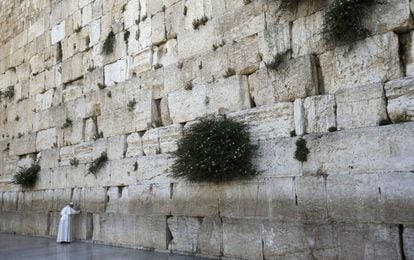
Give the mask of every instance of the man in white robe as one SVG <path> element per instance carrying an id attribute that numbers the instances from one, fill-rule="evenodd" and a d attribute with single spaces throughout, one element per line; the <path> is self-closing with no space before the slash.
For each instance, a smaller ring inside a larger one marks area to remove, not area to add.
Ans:
<path id="1" fill-rule="evenodd" d="M 64 243 L 69 243 L 72 241 L 71 226 L 71 215 L 80 213 L 80 211 L 75 210 L 73 207 L 73 203 L 71 202 L 61 210 L 60 214 L 61 216 L 59 224 L 58 232 L 57 237 L 57 242 Z"/>

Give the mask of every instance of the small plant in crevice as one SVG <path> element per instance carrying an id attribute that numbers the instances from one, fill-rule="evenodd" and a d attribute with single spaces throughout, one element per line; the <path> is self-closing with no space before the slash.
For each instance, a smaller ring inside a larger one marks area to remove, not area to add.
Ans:
<path id="1" fill-rule="evenodd" d="M 102 131 L 100 132 L 95 133 L 93 137 L 91 138 L 95 141 L 102 138 L 103 138 L 103 132 Z"/>
<path id="2" fill-rule="evenodd" d="M 172 167 L 173 175 L 178 178 L 184 178 L 192 182 L 219 182 L 250 178 L 256 176 L 257 172 L 252 163 L 252 158 L 257 148 L 256 146 L 251 144 L 247 126 L 239 122 L 224 117 L 216 116 L 209 116 L 199 119 L 197 122 L 185 129 L 182 137 L 178 143 L 178 149 L 174 154 L 177 158 Z"/>
<path id="3" fill-rule="evenodd" d="M 1 92 L 1 95 L 6 98 L 11 99 L 14 97 L 15 91 L 14 86 L 8 86 L 7 89 Z"/>
<path id="4" fill-rule="evenodd" d="M 232 68 L 228 68 L 225 72 L 223 76 L 225 78 L 231 77 L 232 76 L 236 74 L 236 71 Z"/>
<path id="5" fill-rule="evenodd" d="M 158 63 L 154 64 L 153 68 L 154 66 L 154 70 L 157 70 L 163 67 L 163 65 Z"/>
<path id="6" fill-rule="evenodd" d="M 333 126 L 329 127 L 328 130 L 329 132 L 333 132 L 337 131 L 337 127 Z"/>
<path id="7" fill-rule="evenodd" d="M 106 88 L 106 85 L 102 83 L 97 83 L 98 88 L 101 89 L 101 90 Z"/>
<path id="8" fill-rule="evenodd" d="M 383 126 L 392 124 L 391 120 L 387 119 L 383 119 L 379 121 L 379 126 Z"/>
<path id="9" fill-rule="evenodd" d="M 124 40 L 125 44 L 128 44 L 128 42 L 130 34 L 129 30 L 126 30 L 124 33 Z"/>
<path id="10" fill-rule="evenodd" d="M 200 18 L 194 19 L 192 23 L 193 27 L 194 30 L 198 30 L 200 26 L 205 25 L 207 23 L 208 19 L 208 17 L 204 15 L 204 16 Z"/>
<path id="11" fill-rule="evenodd" d="M 15 121 L 19 121 L 20 119 L 19 115 L 16 115 L 15 117 Z"/>
<path id="12" fill-rule="evenodd" d="M 123 4 L 121 8 L 121 12 L 123 13 L 127 10 L 126 9 L 127 4 Z"/>
<path id="13" fill-rule="evenodd" d="M 81 32 L 82 28 L 80 25 L 77 25 L 77 26 L 74 30 L 75 33 L 77 33 Z"/>
<path id="14" fill-rule="evenodd" d="M 183 62 L 178 62 L 177 64 L 177 68 L 181 70 L 183 67 Z"/>
<path id="15" fill-rule="evenodd" d="M 296 150 L 294 154 L 295 159 L 296 159 L 301 162 L 305 162 L 307 161 L 307 157 L 310 152 L 306 145 L 307 144 L 305 139 L 301 138 L 300 137 L 297 141 L 296 139 Z"/>
<path id="16" fill-rule="evenodd" d="M 290 137 L 296 137 L 297 135 L 295 130 L 291 130 L 290 133 Z"/>
<path id="17" fill-rule="evenodd" d="M 107 153 L 106 152 L 102 152 L 101 155 L 92 162 L 88 170 L 90 174 L 96 175 L 97 172 L 104 166 L 108 159 L 107 157 Z"/>
<path id="18" fill-rule="evenodd" d="M 284 58 L 283 54 L 278 54 L 274 56 L 272 60 L 268 63 L 265 62 L 265 65 L 267 69 L 272 70 L 278 70 L 280 67 L 284 60 Z"/>
<path id="19" fill-rule="evenodd" d="M 322 33 L 326 41 L 336 44 L 341 43 L 345 44 L 353 42 L 368 35 L 369 31 L 366 29 L 364 20 L 372 6 L 380 1 L 374 0 L 334 0 L 328 7 L 324 16 L 324 22 L 322 26 Z"/>
<path id="20" fill-rule="evenodd" d="M 115 35 L 113 31 L 111 30 L 108 34 L 103 44 L 102 51 L 103 54 L 108 55 L 112 53 L 113 53 L 115 45 Z"/>
<path id="21" fill-rule="evenodd" d="M 73 158 L 71 158 L 70 161 L 70 165 L 76 167 L 79 165 L 79 160 L 75 157 Z"/>
<path id="22" fill-rule="evenodd" d="M 107 92 L 107 97 L 110 98 L 112 97 L 112 92 L 110 91 Z"/>
<path id="23" fill-rule="evenodd" d="M 134 97 L 132 100 L 128 102 L 127 107 L 129 112 L 132 112 L 134 110 L 137 103 Z"/>
<path id="24" fill-rule="evenodd" d="M 188 15 L 187 14 L 187 6 L 184 6 L 183 13 L 184 16 Z"/>
<path id="25" fill-rule="evenodd" d="M 29 188 L 35 186 L 36 182 L 38 178 L 38 172 L 41 170 L 40 166 L 36 163 L 29 167 L 21 167 L 18 171 L 13 177 L 12 183 L 14 184 L 18 184 L 24 187 L 28 187 Z"/>
<path id="26" fill-rule="evenodd" d="M 133 170 L 136 171 L 138 170 L 138 162 L 136 161 L 133 165 Z"/>
<path id="27" fill-rule="evenodd" d="M 192 81 L 188 81 L 185 85 L 184 88 L 185 90 L 190 91 L 193 89 L 193 85 Z"/>
<path id="28" fill-rule="evenodd" d="M 96 68 L 97 67 L 91 64 L 89 64 L 87 70 L 89 72 L 93 72 Z"/>
<path id="29" fill-rule="evenodd" d="M 251 0 L 243 0 L 243 4 L 246 5 L 250 4 L 251 2 Z"/>
<path id="30" fill-rule="evenodd" d="M 61 127 L 61 129 L 64 129 L 72 127 L 72 120 L 68 118 L 66 118 L 65 122 Z"/>

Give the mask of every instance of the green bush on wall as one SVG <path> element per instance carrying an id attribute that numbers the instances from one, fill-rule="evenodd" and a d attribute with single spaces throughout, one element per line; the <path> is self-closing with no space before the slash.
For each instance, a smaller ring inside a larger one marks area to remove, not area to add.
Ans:
<path id="1" fill-rule="evenodd" d="M 35 164 L 29 167 L 20 167 L 19 171 L 13 176 L 13 178 L 12 183 L 22 185 L 20 186 L 27 187 L 32 187 L 35 185 L 38 178 L 38 172 L 39 172 L 41 168 L 38 164 Z"/>
<path id="2" fill-rule="evenodd" d="M 365 26 L 364 20 L 368 12 L 370 7 L 374 5 L 377 1 L 375 0 L 334 0 L 327 8 L 324 18 L 324 22 L 322 30 L 324 37 L 328 42 L 337 43 L 349 43 L 367 36 L 369 33 Z"/>
<path id="3" fill-rule="evenodd" d="M 175 154 L 177 158 L 172 167 L 174 177 L 184 178 L 192 182 L 219 182 L 254 177 L 257 173 L 252 164 L 252 157 L 257 147 L 251 144 L 247 127 L 243 124 L 224 117 L 214 116 L 208 116 L 201 119 L 185 130 L 183 136 L 178 143 L 178 148 Z"/>

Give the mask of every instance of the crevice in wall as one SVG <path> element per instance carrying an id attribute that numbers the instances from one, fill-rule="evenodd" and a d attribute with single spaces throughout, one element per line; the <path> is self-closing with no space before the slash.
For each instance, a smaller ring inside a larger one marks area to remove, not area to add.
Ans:
<path id="1" fill-rule="evenodd" d="M 152 127 L 156 128 L 157 127 L 162 127 L 163 125 L 161 114 L 161 100 L 163 99 L 159 98 L 161 99 L 154 99 L 153 102 L 153 106 L 152 110 L 153 114 Z"/>
<path id="2" fill-rule="evenodd" d="M 93 213 L 87 213 L 86 220 L 86 240 L 92 240 L 93 236 L 93 232 L 94 228 L 93 223 Z"/>
<path id="3" fill-rule="evenodd" d="M 323 76 L 322 70 L 321 68 L 319 56 L 313 54 L 315 66 L 316 72 L 315 71 L 316 81 L 316 90 L 315 90 L 317 95 L 321 95 L 326 94 L 325 91 Z"/>
<path id="4" fill-rule="evenodd" d="M 118 187 L 117 185 L 118 191 L 118 199 L 122 197 L 123 189 L 127 186 L 123 185 L 119 185 Z"/>
<path id="5" fill-rule="evenodd" d="M 381 120 L 379 123 L 380 127 L 382 125 L 387 125 L 392 123 L 389 116 L 388 111 L 388 99 L 386 95 L 385 88 L 385 84 L 383 84 L 382 87 L 382 91 L 385 102 L 384 101 L 385 108 L 386 118 Z"/>
<path id="6" fill-rule="evenodd" d="M 58 42 L 56 45 L 56 63 L 58 63 L 62 62 L 63 54 L 62 46 L 61 42 Z"/>
<path id="7" fill-rule="evenodd" d="M 73 199 L 74 192 L 74 188 L 71 188 L 70 199 L 71 202 Z"/>
<path id="8" fill-rule="evenodd" d="M 295 201 L 295 205 L 298 206 L 298 198 L 297 194 L 296 189 L 295 177 L 292 177 L 292 179 L 294 186 L 294 191 Z"/>
<path id="9" fill-rule="evenodd" d="M 104 187 L 105 191 L 104 198 L 104 211 L 105 213 L 107 209 L 107 205 L 110 199 L 109 195 L 108 194 L 109 187 L 107 186 L 108 187 Z"/>
<path id="10" fill-rule="evenodd" d="M 407 64 L 412 63 L 412 58 L 410 52 L 410 51 L 412 47 L 412 41 L 410 35 L 410 33 L 401 33 L 396 35 L 398 35 L 398 50 L 400 66 L 403 72 L 403 75 L 406 76 L 407 72 Z"/>
<path id="11" fill-rule="evenodd" d="M 399 237 L 398 238 L 399 246 L 399 250 L 401 255 L 400 256 L 401 260 L 406 260 L 406 257 L 404 249 L 404 239 L 403 235 L 404 231 L 404 225 L 400 224 L 398 226 L 398 233 Z"/>
<path id="12" fill-rule="evenodd" d="M 172 200 L 174 193 L 174 183 L 170 183 L 170 200 Z"/>
<path id="13" fill-rule="evenodd" d="M 169 245 L 172 241 L 174 239 L 171 231 L 168 224 L 168 219 L 172 217 L 172 215 L 167 215 L 166 218 L 166 250 L 168 250 L 169 246 Z"/>
<path id="14" fill-rule="evenodd" d="M 50 234 L 51 224 L 52 212 L 50 211 L 48 211 L 47 218 L 47 222 L 45 234 L 47 236 L 52 234 Z"/>

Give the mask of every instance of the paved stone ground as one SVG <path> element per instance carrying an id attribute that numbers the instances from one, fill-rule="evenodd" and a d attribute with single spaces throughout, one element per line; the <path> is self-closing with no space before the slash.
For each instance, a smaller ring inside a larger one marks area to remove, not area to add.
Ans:
<path id="1" fill-rule="evenodd" d="M 79 242 L 75 242 L 68 244 L 60 244 L 49 238 L 44 238 L 5 234 L 0 234 L 0 259 L 9 260 L 19 259 L 44 260 L 48 259 L 69 260 L 99 260 L 106 259 L 111 260 L 126 259 L 161 260 L 200 260 L 205 258 L 169 254 L 132 249 L 119 247 L 100 245 L 89 243 Z"/>

